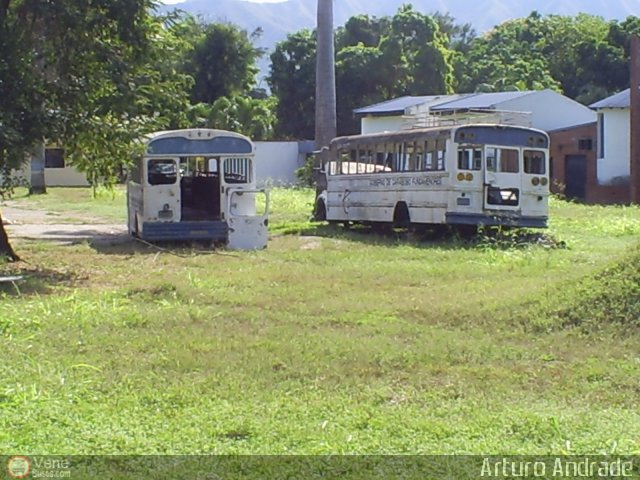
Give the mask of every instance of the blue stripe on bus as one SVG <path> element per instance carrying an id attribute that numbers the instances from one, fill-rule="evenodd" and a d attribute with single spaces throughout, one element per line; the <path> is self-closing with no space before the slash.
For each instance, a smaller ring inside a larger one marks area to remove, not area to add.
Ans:
<path id="1" fill-rule="evenodd" d="M 145 240 L 155 241 L 170 240 L 227 240 L 228 232 L 228 224 L 224 221 L 192 221 L 190 222 L 144 222 L 142 232 L 141 238 Z"/>

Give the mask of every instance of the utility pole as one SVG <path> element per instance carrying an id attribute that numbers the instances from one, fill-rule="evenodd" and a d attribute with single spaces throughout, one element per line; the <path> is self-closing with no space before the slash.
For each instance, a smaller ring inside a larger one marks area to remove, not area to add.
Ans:
<path id="1" fill-rule="evenodd" d="M 317 55 L 316 72 L 315 143 L 317 151 L 327 146 L 336 135 L 336 90 L 335 67 L 335 53 L 333 23 L 333 0 L 317 0 Z"/>

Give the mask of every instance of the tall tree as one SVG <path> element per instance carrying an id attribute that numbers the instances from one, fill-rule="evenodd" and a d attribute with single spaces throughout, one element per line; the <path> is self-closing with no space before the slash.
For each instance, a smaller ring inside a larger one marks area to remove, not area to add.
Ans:
<path id="1" fill-rule="evenodd" d="M 261 31 L 257 30 L 250 35 L 245 31 L 232 24 L 222 23 L 215 23 L 203 26 L 203 35 L 188 56 L 185 67 L 186 73 L 192 75 L 195 81 L 190 99 L 195 103 L 201 102 L 212 103 L 219 98 L 243 94 L 249 91 L 254 85 L 257 72 L 256 61 L 264 52 L 253 45 L 254 40 L 260 35 Z"/>
<path id="2" fill-rule="evenodd" d="M 305 29 L 289 35 L 285 40 L 277 44 L 274 51 L 271 55 L 271 63 L 270 74 L 267 80 L 273 94 L 278 100 L 276 111 L 277 120 L 276 129 L 276 135 L 281 138 L 306 139 L 313 139 L 315 128 L 314 116 L 310 113 L 314 109 L 315 95 L 316 41 L 314 32 Z"/>
<path id="3" fill-rule="evenodd" d="M 485 91 L 522 90 L 534 90 L 548 88 L 560 90 L 560 84 L 550 73 L 549 58 L 543 51 L 544 30 L 539 13 L 533 12 L 528 18 L 510 20 L 496 27 L 487 34 L 474 40 L 466 59 L 466 69 L 459 86 L 461 92 L 471 92 L 481 89 Z"/>
<path id="4" fill-rule="evenodd" d="M 95 180 L 111 181 L 138 148 L 135 140 L 142 133 L 168 124 L 167 110 L 174 108 L 183 109 L 185 96 L 181 91 L 186 77 L 150 68 L 148 60 L 156 54 L 161 27 L 151 14 L 153 0 L 3 0 L 0 4 L 0 37 L 2 56 L 0 63 L 0 114 L 2 126 L 0 130 L 0 171 L 21 162 L 36 144 L 44 138 L 64 144 L 69 156 Z M 0 240 L 0 255 L 14 257 L 4 241 Z M 0 239 L 4 238 L 2 224 L 0 219 Z"/>
<path id="5" fill-rule="evenodd" d="M 333 18 L 333 0 L 317 0 L 317 59 L 316 70 L 315 141 L 317 150 L 327 146 L 336 135 L 337 126 L 336 113 L 336 88 L 335 65 L 335 52 Z"/>
<path id="6" fill-rule="evenodd" d="M 386 60 L 384 63 L 388 74 L 394 81 L 390 86 L 394 92 L 415 95 L 451 93 L 453 78 L 453 72 L 450 61 L 451 53 L 447 46 L 447 38 L 440 30 L 437 22 L 431 17 L 416 11 L 411 5 L 403 5 L 392 19 L 390 33 L 381 43 L 380 48 Z"/>

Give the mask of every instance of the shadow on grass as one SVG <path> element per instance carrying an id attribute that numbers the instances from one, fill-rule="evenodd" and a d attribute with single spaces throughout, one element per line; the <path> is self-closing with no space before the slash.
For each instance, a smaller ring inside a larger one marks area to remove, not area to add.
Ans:
<path id="1" fill-rule="evenodd" d="M 86 278 L 75 272 L 50 269 L 37 266 L 26 265 L 23 263 L 15 264 L 0 266 L 0 276 L 13 276 L 20 277 L 19 280 L 10 282 L 0 283 L 0 295 L 19 296 L 42 295 L 51 293 L 55 288 L 60 286 L 71 287 L 80 283 Z"/>
<path id="2" fill-rule="evenodd" d="M 335 238 L 373 245 L 399 246 L 408 245 L 419 248 L 433 248 L 453 250 L 484 249 L 502 249 L 525 248 L 531 246 L 540 246 L 550 248 L 566 248 L 565 242 L 556 239 L 546 232 L 520 228 L 510 228 L 466 226 L 457 228 L 449 226 L 436 226 L 412 231 L 405 229 L 377 228 L 359 225 L 335 225 L 322 222 L 308 224 L 298 228 L 282 229 L 280 235 L 287 235 L 294 234 L 302 236 L 313 236 L 327 238 Z"/>
<path id="3" fill-rule="evenodd" d="M 125 256 L 142 255 L 157 255 L 161 253 L 165 253 L 184 258 L 188 258 L 199 255 L 212 255 L 235 256 L 235 254 L 224 249 L 223 245 L 214 243 L 210 241 L 163 241 L 149 242 L 127 236 L 125 239 L 119 239 L 116 241 L 93 241 L 89 243 L 89 246 L 98 253 L 106 255 L 121 255 Z"/>
<path id="4" fill-rule="evenodd" d="M 320 237 L 361 243 L 374 246 L 396 247 L 409 245 L 418 248 L 428 249 L 433 248 L 452 250 L 491 249 L 500 249 L 504 250 L 537 246 L 548 248 L 565 248 L 566 244 L 541 231 L 513 228 L 451 228 L 446 226 L 427 229 L 418 232 L 399 229 L 376 229 L 368 226 L 354 225 L 346 226 L 329 224 L 325 222 L 314 223 L 306 222 L 302 224 L 275 227 L 271 234 L 272 238 L 287 236 Z M 156 255 L 160 253 L 166 253 L 185 258 L 206 254 L 228 256 L 238 256 L 235 253 L 225 250 L 223 245 L 215 245 L 210 242 L 176 241 L 166 242 L 148 242 L 127 237 L 114 239 L 96 239 L 88 244 L 97 252 L 106 255 Z"/>

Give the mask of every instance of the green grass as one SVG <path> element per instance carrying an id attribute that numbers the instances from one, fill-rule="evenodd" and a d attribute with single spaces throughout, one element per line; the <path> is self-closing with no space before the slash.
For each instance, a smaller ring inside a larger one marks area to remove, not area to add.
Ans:
<path id="1" fill-rule="evenodd" d="M 0 297 L 0 451 L 37 454 L 208 453 L 318 454 L 339 453 L 520 453 L 533 454 L 640 453 L 639 377 L 640 373 L 637 273 L 640 262 L 640 209 L 586 206 L 553 200 L 550 236 L 565 248 L 492 242 L 487 239 L 413 239 L 337 229 L 309 223 L 312 191 L 275 189 L 272 195 L 271 241 L 267 250 L 258 252 L 201 251 L 201 247 L 175 247 L 172 254 L 137 245 L 65 246 L 39 242 L 15 242 L 28 265 L 4 265 L 0 269 L 28 275 L 19 296 L 8 287 Z M 110 199 L 84 199 L 100 211 L 111 209 Z M 49 195 L 79 199 L 80 192 L 51 189 Z"/>
<path id="2" fill-rule="evenodd" d="M 22 208 L 45 210 L 57 216 L 63 216 L 61 221 L 69 221 L 73 223 L 86 221 L 86 217 L 96 217 L 108 222 L 119 222 L 126 223 L 126 190 L 121 186 L 117 186 L 111 190 L 100 188 L 96 189 L 95 194 L 91 188 L 65 188 L 49 187 L 47 193 L 43 195 L 29 195 L 27 188 L 17 188 L 12 200 L 17 200 Z"/>

